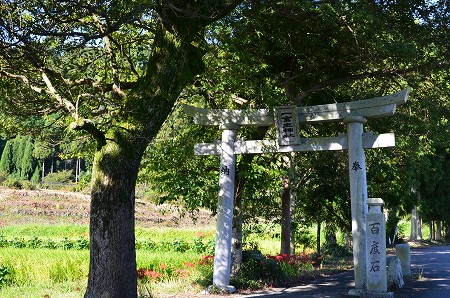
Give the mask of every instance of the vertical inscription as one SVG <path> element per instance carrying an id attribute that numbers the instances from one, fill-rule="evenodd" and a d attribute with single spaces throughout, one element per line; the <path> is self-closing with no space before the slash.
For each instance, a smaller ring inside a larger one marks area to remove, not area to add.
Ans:
<path id="1" fill-rule="evenodd" d="M 296 113 L 296 106 L 283 106 L 281 107 L 275 107 L 276 126 L 277 128 L 278 144 L 281 146 L 291 145 L 298 144 L 298 121 Z"/>

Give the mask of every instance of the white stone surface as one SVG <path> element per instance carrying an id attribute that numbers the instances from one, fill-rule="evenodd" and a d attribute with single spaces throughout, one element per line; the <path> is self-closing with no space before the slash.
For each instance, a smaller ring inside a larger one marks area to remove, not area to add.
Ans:
<path id="1" fill-rule="evenodd" d="M 185 113 L 191 116 L 196 124 L 211 126 L 218 126 L 222 131 L 222 143 L 196 144 L 195 155 L 214 155 L 221 154 L 220 177 L 219 181 L 220 187 L 219 195 L 213 284 L 222 288 L 229 287 L 231 260 L 231 249 L 235 164 L 235 154 L 281 152 L 336 150 L 349 149 L 349 168 L 352 223 L 353 247 L 355 278 L 355 291 L 365 292 L 367 280 L 366 240 L 367 188 L 366 168 L 364 148 L 377 148 L 395 146 L 395 138 L 393 134 L 385 134 L 377 136 L 370 133 L 363 134 L 363 124 L 367 118 L 372 118 L 393 115 L 397 106 L 406 102 L 409 92 L 408 88 L 395 94 L 365 100 L 317 106 L 289 108 L 291 112 L 290 118 L 285 121 L 277 122 L 282 126 L 290 123 L 290 119 L 294 119 L 291 109 L 298 117 L 291 123 L 296 127 L 298 123 L 339 121 L 343 120 L 347 125 L 348 136 L 343 135 L 333 138 L 300 139 L 294 131 L 281 128 L 281 132 L 289 132 L 285 139 L 278 142 L 265 140 L 236 142 L 236 133 L 239 126 L 272 126 L 275 122 L 273 111 L 264 109 L 256 110 L 237 110 L 203 109 L 184 105 Z"/>
<path id="2" fill-rule="evenodd" d="M 397 257 L 392 257 L 389 263 L 388 270 L 388 280 L 387 284 L 389 289 L 396 289 L 404 287 L 404 283 L 402 269 L 399 258 Z"/>
<path id="3" fill-rule="evenodd" d="M 348 150 L 348 138 L 346 134 L 341 134 L 336 137 L 304 138 L 299 138 L 296 145 L 281 146 L 274 140 L 248 140 L 250 141 L 238 140 L 235 142 L 234 151 L 235 154 L 250 154 L 273 153 L 277 152 L 279 153 L 298 152 L 313 151 Z M 368 149 L 375 148 L 395 147 L 395 137 L 394 133 L 388 133 L 376 135 L 370 132 L 363 133 L 363 148 Z M 194 145 L 194 155 L 221 155 L 221 140 L 213 143 L 198 143 Z"/>
<path id="4" fill-rule="evenodd" d="M 353 247 L 354 270 L 355 280 L 355 289 L 366 289 L 366 283 L 366 235 L 367 189 L 366 170 L 365 155 L 362 144 L 363 126 L 365 119 L 361 117 L 348 119 L 347 125 L 348 135 L 349 168 L 350 184 L 351 208 L 352 225 Z"/>
<path id="5" fill-rule="evenodd" d="M 409 91 L 409 87 L 399 92 L 386 96 L 363 100 L 340 103 L 301 107 L 296 107 L 297 119 L 298 123 L 307 122 L 323 122 L 340 121 L 346 118 L 358 116 L 368 118 L 373 118 L 394 115 L 396 106 L 406 103 Z M 210 126 L 218 126 L 223 124 L 232 123 L 241 126 L 270 126 L 275 123 L 273 111 L 266 109 L 242 110 L 214 109 L 207 109 L 199 108 L 187 105 L 182 105 L 186 114 L 193 117 L 195 124 Z M 287 108 L 285 107 L 275 107 L 274 110 Z"/>
<path id="6" fill-rule="evenodd" d="M 399 92 L 386 96 L 363 100 L 349 102 L 329 104 L 312 106 L 300 107 L 297 108 L 299 122 L 324 122 L 339 121 L 348 118 L 353 117 L 376 118 L 386 116 L 392 116 L 395 112 L 396 106 L 405 103 L 407 100 L 409 89 L 408 88 Z"/>
<path id="7" fill-rule="evenodd" d="M 210 126 L 219 126 L 225 124 L 233 124 L 241 126 L 272 126 L 274 123 L 273 111 L 266 109 L 242 110 L 214 109 L 207 109 L 199 108 L 187 105 L 183 105 L 184 112 L 193 118 L 195 124 Z"/>
<path id="8" fill-rule="evenodd" d="M 234 154 L 234 144 L 236 139 L 237 129 L 225 129 L 222 133 L 222 151 L 220 169 L 218 207 L 216 231 L 215 254 L 214 261 L 213 284 L 219 287 L 224 288 L 228 287 L 230 281 L 231 259 L 232 229 L 234 198 L 235 166 L 236 158 Z"/>
<path id="9" fill-rule="evenodd" d="M 386 258 L 386 232 L 385 217 L 381 210 L 383 202 L 380 198 L 370 198 L 368 201 L 369 210 L 366 217 L 367 219 L 366 229 L 367 239 L 366 245 L 367 249 L 367 291 L 370 293 L 387 293 L 387 281 Z"/>
<path id="10" fill-rule="evenodd" d="M 403 275 L 405 277 L 411 277 L 411 265 L 410 248 L 409 244 L 398 244 L 395 246 L 396 252 L 396 256 L 399 258 L 402 269 Z"/>

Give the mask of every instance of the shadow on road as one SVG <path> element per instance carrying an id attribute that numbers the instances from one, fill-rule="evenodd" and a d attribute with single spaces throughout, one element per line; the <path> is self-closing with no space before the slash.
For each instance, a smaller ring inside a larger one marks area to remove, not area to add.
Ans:
<path id="1" fill-rule="evenodd" d="M 446 298 L 450 297 L 450 246 L 434 246 L 425 248 L 415 249 L 411 249 L 411 267 L 412 277 L 409 279 L 405 279 L 405 284 L 403 288 L 394 291 L 394 297 L 399 298 L 413 297 L 434 298 Z M 287 288 L 271 289 L 267 291 L 262 291 L 257 293 L 233 295 L 235 297 L 262 297 L 283 298 L 306 297 L 343 297 L 348 291 L 354 287 L 354 282 L 353 271 L 352 270 L 319 279 L 308 285 Z"/>

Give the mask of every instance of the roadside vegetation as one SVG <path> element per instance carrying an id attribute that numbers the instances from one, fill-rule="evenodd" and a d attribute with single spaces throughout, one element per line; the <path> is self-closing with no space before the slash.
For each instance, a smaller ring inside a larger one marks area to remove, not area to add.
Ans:
<path id="1" fill-rule="evenodd" d="M 7 297 L 72 297 L 82 297 L 86 286 L 89 263 L 89 243 L 85 236 L 87 226 L 61 226 L 27 225 L 25 226 L 4 227 L 0 231 L 0 297 Z M 213 265 L 214 238 L 214 226 L 207 229 L 162 228 L 157 230 L 137 229 L 137 269 L 140 297 L 153 297 L 168 293 L 184 295 L 194 295 L 199 293 L 211 284 Z M 232 279 L 232 283 L 240 290 L 255 290 L 270 286 L 288 286 L 303 281 L 309 281 L 325 273 L 330 273 L 349 268 L 349 252 L 340 251 L 339 262 L 331 254 L 325 257 L 320 271 L 313 267 L 313 249 L 308 249 L 292 256 L 276 254 L 280 239 L 261 236 L 259 238 L 265 249 L 260 251 L 257 239 L 253 244 L 253 249 L 245 251 L 241 273 Z"/>
<path id="2" fill-rule="evenodd" d="M 60 194 L 20 191 L 14 191 L 12 195 L 5 195 L 8 190 L 2 189 L 3 197 L 0 197 L 2 217 L 0 232 L 0 297 L 82 297 L 86 289 L 89 261 L 89 228 L 85 218 L 76 216 L 76 212 L 69 214 L 54 212 L 59 208 L 86 208 L 86 200 L 76 194 L 64 193 Z M 212 280 L 215 228 L 213 218 L 199 225 L 193 223 L 169 227 L 163 224 L 173 224 L 172 220 L 164 222 L 163 217 L 172 218 L 176 207 L 161 209 L 156 213 L 149 204 L 145 205 L 141 202 L 138 212 L 140 218 L 157 217 L 156 222 L 161 222 L 161 226 L 149 228 L 144 221 L 139 221 L 136 229 L 137 267 L 139 297 L 159 297 L 169 294 L 185 297 L 194 297 L 209 286 Z M 280 246 L 279 224 L 266 221 L 245 230 L 243 262 L 239 273 L 232 277 L 231 284 L 235 285 L 239 291 L 251 291 L 269 287 L 287 287 L 309 282 L 316 278 L 351 268 L 352 260 L 349 249 L 345 247 L 345 234 L 338 233 L 334 244 L 326 243 L 326 231 L 322 230 L 321 241 L 321 255 L 316 254 L 317 227 L 313 225 L 308 228 L 302 229 L 294 255 L 279 254 Z M 410 229 L 409 221 L 401 221 L 398 225 L 399 230 L 398 241 L 406 239 Z M 54 216 L 51 222 L 46 222 L 49 218 L 41 211 L 45 209 Z M 423 232 L 423 237 L 427 238 L 430 230 L 426 227 Z"/>

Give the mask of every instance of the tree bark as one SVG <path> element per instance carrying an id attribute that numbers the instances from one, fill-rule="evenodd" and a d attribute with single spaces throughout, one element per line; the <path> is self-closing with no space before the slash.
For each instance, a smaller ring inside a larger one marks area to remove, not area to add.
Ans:
<path id="1" fill-rule="evenodd" d="M 317 234 L 316 249 L 317 255 L 320 255 L 321 253 L 321 223 L 319 220 L 317 223 Z"/>
<path id="2" fill-rule="evenodd" d="M 423 239 L 422 226 L 422 217 L 421 219 L 420 215 L 418 215 L 418 227 L 417 231 L 418 231 L 417 235 L 418 239 Z"/>
<path id="3" fill-rule="evenodd" d="M 435 240 L 440 241 L 442 240 L 442 231 L 441 233 L 442 227 L 442 222 L 440 221 L 436 221 L 436 235 Z"/>
<path id="4" fill-rule="evenodd" d="M 337 243 L 337 239 L 335 230 L 328 226 L 325 231 L 325 243 L 328 244 L 335 244 Z"/>
<path id="5" fill-rule="evenodd" d="M 417 240 L 418 236 L 417 235 L 418 223 L 417 210 L 417 206 L 414 206 L 411 213 L 411 227 L 410 236 L 410 240 L 414 241 Z"/>
<path id="6" fill-rule="evenodd" d="M 288 177 L 284 179 L 283 184 L 283 190 L 281 198 L 281 242 L 280 253 L 290 255 L 295 254 L 295 232 L 293 228 L 293 223 L 295 220 L 295 193 L 292 188 L 292 185 L 295 178 L 295 153 L 293 152 L 289 155 L 283 156 L 284 165 L 289 169 L 289 173 Z"/>
<path id="7" fill-rule="evenodd" d="M 290 196 L 289 179 L 285 179 L 283 183 L 283 192 L 281 198 L 281 243 L 280 254 L 290 254 L 290 248 L 291 244 L 290 240 L 291 228 L 291 213 L 290 215 L 291 207 Z"/>
<path id="8" fill-rule="evenodd" d="M 429 224 L 430 235 L 429 236 L 429 240 L 435 240 L 434 235 L 434 222 L 432 221 L 430 221 Z"/>
<path id="9" fill-rule="evenodd" d="M 137 297 L 136 261 L 134 223 L 135 187 L 139 165 L 145 145 L 141 146 L 128 144 L 115 137 L 115 142 L 109 142 L 97 152 L 94 161 L 94 168 L 92 182 L 90 218 L 90 265 L 87 291 L 84 298 L 105 297 L 111 298 L 128 297 Z"/>
<path id="10" fill-rule="evenodd" d="M 295 241 L 296 223 L 295 219 L 296 205 L 296 193 L 294 189 L 293 191 L 292 184 L 291 182 L 290 193 L 290 216 L 291 220 L 290 235 L 290 253 L 295 256 L 295 249 L 296 245 Z"/>

